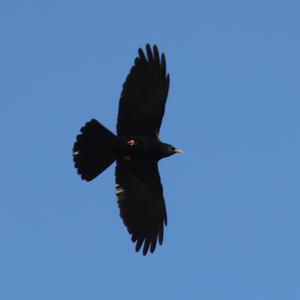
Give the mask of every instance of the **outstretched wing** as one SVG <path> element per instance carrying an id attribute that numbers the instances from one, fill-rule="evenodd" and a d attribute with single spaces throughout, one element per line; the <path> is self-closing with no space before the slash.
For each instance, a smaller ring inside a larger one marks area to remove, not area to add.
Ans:
<path id="1" fill-rule="evenodd" d="M 124 162 L 118 161 L 116 168 L 116 192 L 121 216 L 125 225 L 132 236 L 132 242 L 136 243 L 136 251 L 139 251 L 143 245 L 143 254 L 146 255 L 149 249 L 152 254 L 155 249 L 158 240 L 161 246 L 163 241 L 164 223 L 167 225 L 167 216 L 165 204 L 163 196 L 163 189 L 160 180 L 157 163 L 141 162 Z"/>
<path id="2" fill-rule="evenodd" d="M 148 43 L 146 46 L 146 55 L 141 48 L 138 51 L 139 56 L 135 60 L 135 62 L 128 75 L 124 83 L 119 104 L 119 108 L 117 124 L 117 131 L 118 135 L 138 135 L 149 136 L 158 135 L 164 113 L 169 86 L 169 74 L 166 74 L 166 62 L 164 54 L 160 56 L 156 45 L 153 45 L 153 51 Z"/>

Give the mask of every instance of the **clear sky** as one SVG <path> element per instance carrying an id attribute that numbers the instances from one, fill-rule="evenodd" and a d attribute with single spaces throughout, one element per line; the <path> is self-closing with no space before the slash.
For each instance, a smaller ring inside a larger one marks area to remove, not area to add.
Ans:
<path id="1" fill-rule="evenodd" d="M 1 133 L 0 180 L 0 300 L 150 299 L 261 300 L 300 299 L 300 157 L 300 38 L 300 1 L 255 1 L 77 1 L 58 0 L 54 1 L 0 1 L 0 129 Z M 165 52 L 171 79 L 170 91 L 161 136 L 163 140 L 185 150 L 184 155 L 176 155 L 161 162 L 160 167 L 169 217 L 164 245 L 146 257 L 136 253 L 119 216 L 114 189 L 114 166 L 90 184 L 81 181 L 72 164 L 72 146 L 81 126 L 91 118 L 96 118 L 115 132 L 117 109 L 121 87 L 139 48 L 148 43 L 157 43 L 160 50 Z"/>

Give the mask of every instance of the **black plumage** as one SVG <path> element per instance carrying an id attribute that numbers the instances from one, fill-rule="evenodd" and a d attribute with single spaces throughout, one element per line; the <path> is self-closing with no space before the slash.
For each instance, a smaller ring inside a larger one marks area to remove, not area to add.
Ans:
<path id="1" fill-rule="evenodd" d="M 120 99 L 117 123 L 117 136 L 94 119 L 86 123 L 73 146 L 73 159 L 78 172 L 83 180 L 90 181 L 100 174 L 116 160 L 116 191 L 121 217 L 130 234 L 138 252 L 143 246 L 143 254 L 147 255 L 148 251 L 154 252 L 157 242 L 163 243 L 164 225 L 167 225 L 167 215 L 162 186 L 157 163 L 160 159 L 182 151 L 159 140 L 159 132 L 165 109 L 169 86 L 169 75 L 166 71 L 166 62 L 164 54 L 160 55 L 156 45 L 152 48 L 147 44 L 145 54 L 142 49 L 138 50 L 138 55 L 124 83 Z"/>

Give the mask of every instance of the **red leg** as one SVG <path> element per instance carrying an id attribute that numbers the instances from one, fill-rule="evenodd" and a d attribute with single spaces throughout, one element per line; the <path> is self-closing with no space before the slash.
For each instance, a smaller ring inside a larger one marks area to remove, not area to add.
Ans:
<path id="1" fill-rule="evenodd" d="M 128 162 L 132 161 L 131 160 L 131 157 L 129 156 L 123 156 L 123 159 Z"/>

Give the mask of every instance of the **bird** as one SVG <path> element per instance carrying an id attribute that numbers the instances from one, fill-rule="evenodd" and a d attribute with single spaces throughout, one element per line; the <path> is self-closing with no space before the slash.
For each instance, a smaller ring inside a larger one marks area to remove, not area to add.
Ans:
<path id="1" fill-rule="evenodd" d="M 159 136 L 160 129 L 165 110 L 165 106 L 169 89 L 170 77 L 166 69 L 166 59 L 164 53 L 160 54 L 157 46 L 146 44 L 145 50 L 139 48 L 138 53 L 122 87 L 118 110 L 116 135 L 95 119 L 92 119 L 83 126 L 76 138 L 73 148 L 73 161 L 78 173 L 84 181 L 90 181 L 94 179 L 116 161 L 115 176 L 117 201 L 121 217 L 135 245 L 136 252 L 142 251 L 143 255 L 155 251 L 157 242 L 162 246 L 164 235 L 164 228 L 167 224 L 167 213 L 158 166 L 158 160 L 183 151 L 169 144 L 160 141 Z"/>

